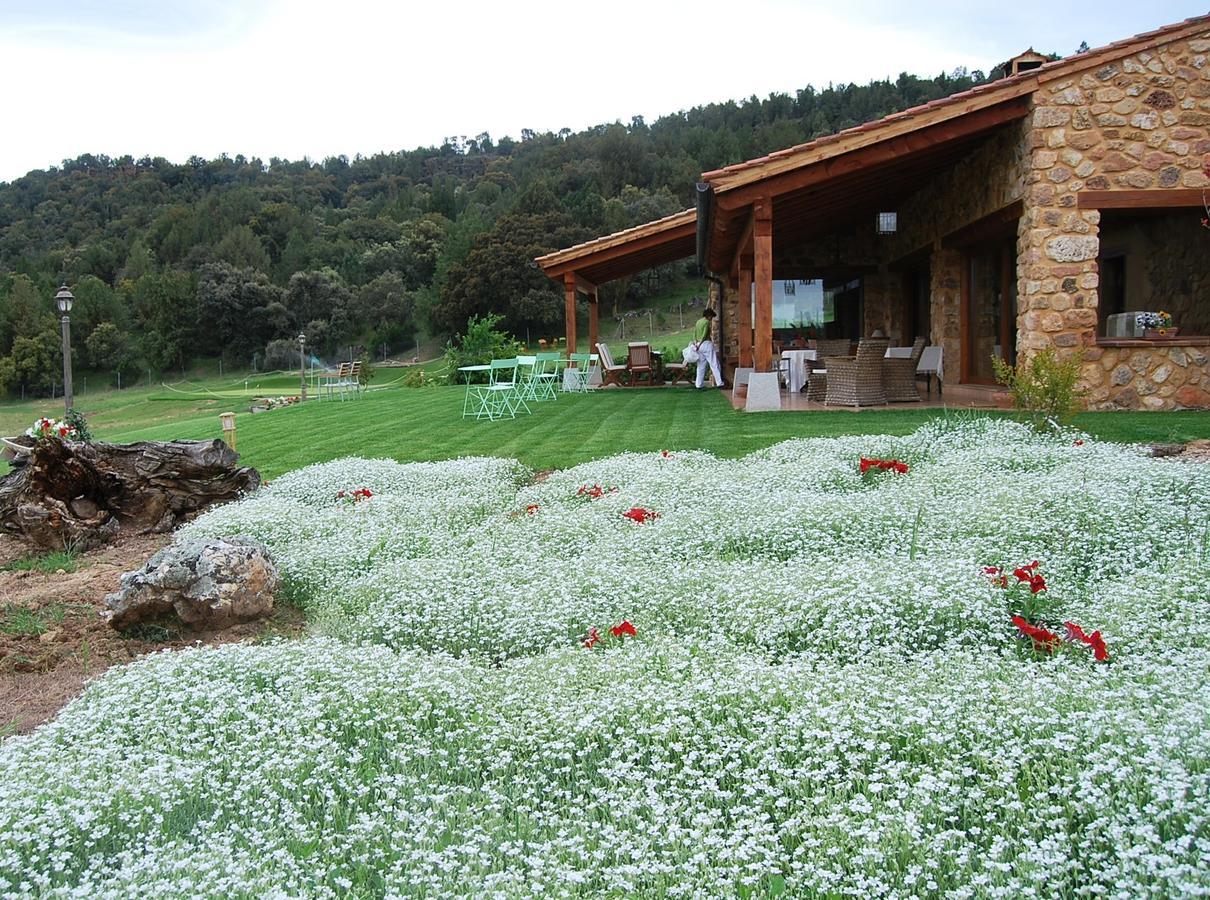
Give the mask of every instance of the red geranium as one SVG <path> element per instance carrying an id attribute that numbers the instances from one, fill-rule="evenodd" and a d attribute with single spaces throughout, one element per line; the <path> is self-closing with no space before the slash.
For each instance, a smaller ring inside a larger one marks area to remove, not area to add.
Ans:
<path id="1" fill-rule="evenodd" d="M 621 514 L 622 516 L 631 520 L 638 524 L 642 524 L 648 521 L 653 520 L 659 517 L 659 513 L 640 507 L 634 507 Z"/>
<path id="2" fill-rule="evenodd" d="M 337 493 L 336 499 L 355 503 L 370 499 L 373 495 L 372 490 L 362 487 L 351 490 L 342 490 Z"/>
<path id="3" fill-rule="evenodd" d="M 1079 447 L 1084 445 L 1084 439 L 1077 439 L 1073 442 L 1073 446 Z"/>
<path id="4" fill-rule="evenodd" d="M 606 489 L 595 483 L 592 486 L 584 485 L 579 488 L 577 492 L 577 496 L 586 498 L 592 500 L 599 499 L 607 493 L 616 493 L 619 489 L 615 486 Z"/>
<path id="5" fill-rule="evenodd" d="M 623 620 L 623 622 L 617 626 L 611 628 L 610 631 L 613 636 L 619 638 L 625 635 L 632 636 L 636 636 L 637 632 L 634 626 L 627 620 Z"/>
<path id="6" fill-rule="evenodd" d="M 661 450 L 661 456 L 666 459 L 673 457 L 669 450 Z"/>
<path id="7" fill-rule="evenodd" d="M 1033 641 L 1034 649 L 1041 652 L 1052 653 L 1061 642 L 1059 637 L 1045 629 L 1032 625 L 1020 615 L 1012 616 L 1012 622 L 1022 633 Z"/>
<path id="8" fill-rule="evenodd" d="M 1106 645 L 1099 630 L 1095 631 L 1090 635 L 1086 634 L 1080 626 L 1072 622 L 1068 621 L 1063 623 L 1067 633 L 1067 640 L 1072 643 L 1081 642 L 1087 645 L 1092 649 L 1096 661 L 1108 661 L 1109 657 Z"/>
<path id="9" fill-rule="evenodd" d="M 898 460 L 886 460 L 862 457 L 859 464 L 860 474 L 865 475 L 871 470 L 888 471 L 898 474 L 907 474 L 909 470 L 908 465 Z"/>
<path id="10" fill-rule="evenodd" d="M 1035 594 L 1039 592 L 1047 589 L 1046 583 L 1043 577 L 1038 571 L 1040 564 L 1038 560 L 1035 560 L 1028 565 L 1016 568 L 1013 573 L 1019 582 L 1028 582 L 1030 587 L 1031 593 Z"/>
<path id="11" fill-rule="evenodd" d="M 539 504 L 535 503 L 526 506 L 526 514 L 531 515 L 536 514 L 539 509 Z"/>
<path id="12" fill-rule="evenodd" d="M 592 627 L 589 631 L 587 637 L 583 642 L 584 648 L 592 649 L 595 645 L 601 641 L 600 636 L 596 627 Z"/>

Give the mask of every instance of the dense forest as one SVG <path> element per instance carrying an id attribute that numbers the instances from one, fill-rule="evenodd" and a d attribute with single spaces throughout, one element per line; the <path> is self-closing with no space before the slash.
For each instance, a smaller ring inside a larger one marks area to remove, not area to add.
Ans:
<path id="1" fill-rule="evenodd" d="M 72 319 L 75 363 L 103 372 L 181 369 L 191 358 L 220 356 L 232 366 L 270 368 L 292 364 L 300 331 L 321 356 L 383 346 L 399 351 L 412 346 L 418 333 L 437 336 L 459 333 L 472 316 L 495 311 L 513 333 L 557 333 L 561 328 L 562 298 L 531 261 L 537 255 L 687 208 L 699 173 L 773 151 L 968 88 L 985 76 L 962 70 L 928 79 L 903 74 L 896 79 L 707 105 L 646 122 L 640 117 L 571 134 L 522 132 L 518 138 L 448 138 L 441 147 L 318 162 L 233 157 L 172 163 L 160 158 L 82 156 L 0 186 L 0 390 L 49 391 L 61 373 L 60 338 L 52 297 L 63 280 L 77 297 Z M 607 287 L 611 303 L 636 302 L 683 266 Z"/>

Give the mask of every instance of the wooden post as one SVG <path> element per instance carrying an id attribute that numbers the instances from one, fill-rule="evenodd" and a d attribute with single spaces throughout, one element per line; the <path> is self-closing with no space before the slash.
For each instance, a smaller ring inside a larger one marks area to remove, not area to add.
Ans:
<path id="1" fill-rule="evenodd" d="M 759 200 L 754 207 L 754 277 L 756 288 L 754 349 L 754 367 L 756 372 L 773 372 L 772 349 L 773 238 L 772 207 L 770 200 Z"/>
<path id="2" fill-rule="evenodd" d="M 738 303 L 737 318 L 739 367 L 753 367 L 752 288 L 753 282 L 752 261 L 748 257 L 741 265 L 738 281 Z"/>
<path id="3" fill-rule="evenodd" d="M 566 341 L 568 354 L 575 352 L 577 336 L 576 329 L 576 279 L 574 273 L 568 273 L 564 275 L 565 298 Z"/>
<path id="4" fill-rule="evenodd" d="M 220 414 L 224 442 L 233 450 L 237 450 L 236 426 L 234 413 L 226 412 Z"/>
<path id="5" fill-rule="evenodd" d="M 599 307 L 599 296 L 597 288 L 593 287 L 589 299 L 589 313 L 588 336 L 589 344 L 587 353 L 594 354 L 596 345 L 599 339 L 598 319 Z"/>

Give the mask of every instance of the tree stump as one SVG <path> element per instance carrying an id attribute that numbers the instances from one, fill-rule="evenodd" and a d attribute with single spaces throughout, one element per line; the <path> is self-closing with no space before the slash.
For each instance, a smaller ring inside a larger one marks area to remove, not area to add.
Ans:
<path id="1" fill-rule="evenodd" d="M 138 442 L 130 444 L 81 443 L 50 439 L 33 444 L 25 463 L 0 480 L 0 529 L 50 550 L 70 545 L 82 549 L 93 548 L 122 533 L 168 532 L 213 504 L 234 499 L 259 487 L 262 479 L 254 468 L 237 466 L 238 455 L 220 440 L 204 441 Z"/>

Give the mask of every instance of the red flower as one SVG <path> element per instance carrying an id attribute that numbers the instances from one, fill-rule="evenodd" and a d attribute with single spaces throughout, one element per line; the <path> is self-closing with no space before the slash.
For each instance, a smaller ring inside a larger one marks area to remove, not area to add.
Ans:
<path id="1" fill-rule="evenodd" d="M 587 637 L 583 642 L 583 646 L 588 649 L 592 649 L 601 639 L 596 627 L 592 627 L 589 631 Z"/>
<path id="2" fill-rule="evenodd" d="M 660 516 L 657 512 L 640 507 L 634 507 L 621 514 L 624 517 L 630 519 L 638 524 L 642 524 L 647 521 L 656 519 Z"/>
<path id="3" fill-rule="evenodd" d="M 1059 637 L 1045 629 L 1031 625 L 1022 617 L 1018 615 L 1012 617 L 1012 622 L 1022 633 L 1033 641 L 1034 649 L 1041 652 L 1052 653 L 1060 641 Z"/>
<path id="4" fill-rule="evenodd" d="M 898 460 L 885 460 L 861 457 L 859 465 L 860 474 L 864 475 L 872 469 L 876 469 L 886 471 L 890 471 L 899 474 L 907 474 L 909 470 L 908 465 Z"/>
<path id="5" fill-rule="evenodd" d="M 526 506 L 526 513 L 529 515 L 534 515 L 539 509 L 539 504 L 534 503 Z"/>
<path id="6" fill-rule="evenodd" d="M 661 450 L 661 456 L 666 459 L 673 457 L 669 450 Z"/>
<path id="7" fill-rule="evenodd" d="M 1069 621 L 1064 623 L 1068 641 L 1072 643 L 1081 642 L 1092 648 L 1096 661 L 1107 661 L 1109 657 L 1106 645 L 1099 630 L 1095 631 L 1089 636 L 1075 623 Z"/>
<path id="8" fill-rule="evenodd" d="M 619 638 L 625 635 L 636 636 L 637 632 L 634 626 L 628 620 L 624 620 L 621 624 L 610 629 L 612 635 Z"/>
<path id="9" fill-rule="evenodd" d="M 1078 446 L 1083 446 L 1085 442 L 1081 439 L 1077 439 L 1073 442 L 1073 446 L 1080 447 Z"/>

